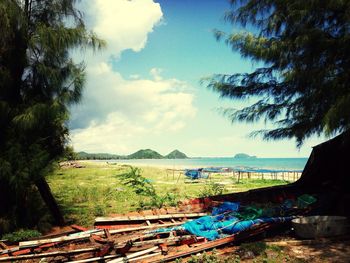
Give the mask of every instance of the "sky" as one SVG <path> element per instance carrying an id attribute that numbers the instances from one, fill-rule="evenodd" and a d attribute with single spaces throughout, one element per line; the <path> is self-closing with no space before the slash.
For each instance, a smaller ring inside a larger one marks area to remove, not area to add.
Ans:
<path id="1" fill-rule="evenodd" d="M 314 145 L 325 140 L 315 137 L 307 140 L 299 150 L 294 140 L 266 141 L 259 137 L 249 138 L 250 132 L 272 126 L 262 122 L 254 124 L 234 123 L 221 114 L 219 109 L 225 107 L 240 108 L 249 105 L 249 101 L 232 101 L 225 99 L 220 99 L 218 94 L 208 89 L 200 80 L 215 73 L 232 73 L 252 72 L 257 65 L 243 58 L 224 43 L 216 41 L 212 30 L 218 29 L 228 32 L 237 32 L 245 30 L 226 23 L 223 18 L 225 11 L 230 7 L 227 0 L 91 0 L 80 2 L 78 8 L 84 12 L 87 27 L 108 43 L 104 50 L 95 52 L 71 52 L 75 61 L 84 61 L 86 65 L 86 85 L 82 101 L 71 108 L 70 133 L 70 141 L 76 151 L 83 151 L 93 153 L 111 153 L 124 155 L 132 153 L 140 149 L 150 148 L 164 155 L 177 149 L 192 157 L 229 157 L 241 152 L 262 157 L 308 157 Z"/>

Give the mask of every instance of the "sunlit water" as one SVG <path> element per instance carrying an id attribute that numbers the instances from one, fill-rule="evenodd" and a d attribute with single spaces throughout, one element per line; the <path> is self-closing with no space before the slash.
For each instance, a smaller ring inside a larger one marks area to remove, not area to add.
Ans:
<path id="1" fill-rule="evenodd" d="M 308 159 L 306 158 L 247 158 L 249 159 L 241 158 L 227 158 L 200 158 L 178 159 L 141 159 L 119 160 L 100 160 L 97 162 L 104 162 L 135 165 L 145 166 L 149 166 L 164 167 L 176 169 L 192 168 L 211 167 L 228 167 L 237 169 L 242 168 L 281 170 L 302 171 Z"/>

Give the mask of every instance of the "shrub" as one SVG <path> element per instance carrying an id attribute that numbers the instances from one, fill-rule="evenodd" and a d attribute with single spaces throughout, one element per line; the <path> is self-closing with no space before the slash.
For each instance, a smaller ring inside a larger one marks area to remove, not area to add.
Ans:
<path id="1" fill-rule="evenodd" d="M 36 230 L 22 229 L 19 230 L 11 233 L 10 233 L 3 235 L 2 238 L 11 242 L 18 242 L 24 240 L 28 240 L 28 239 L 36 237 L 41 236 L 41 233 Z"/>

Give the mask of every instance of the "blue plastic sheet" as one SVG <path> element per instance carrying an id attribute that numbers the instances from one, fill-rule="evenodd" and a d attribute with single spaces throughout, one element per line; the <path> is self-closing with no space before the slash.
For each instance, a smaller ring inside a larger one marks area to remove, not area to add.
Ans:
<path id="1" fill-rule="evenodd" d="M 278 223 L 291 221 L 296 216 L 292 216 L 291 210 L 295 204 L 295 201 L 291 200 L 285 200 L 282 204 L 261 208 L 254 206 L 242 206 L 237 202 L 225 202 L 219 206 L 213 208 L 212 215 L 201 217 L 195 220 L 189 221 L 180 226 L 172 228 L 166 228 L 150 231 L 153 233 L 168 232 L 176 230 L 184 230 L 194 235 L 204 237 L 211 241 L 228 235 L 232 235 L 242 231 L 247 230 L 258 224 L 265 223 Z"/>
<path id="2" fill-rule="evenodd" d="M 185 170 L 185 176 L 186 176 L 193 180 L 203 178 L 203 179 L 207 179 L 209 175 L 203 171 L 203 168 L 198 168 L 200 169 L 189 169 Z"/>
<path id="3" fill-rule="evenodd" d="M 217 207 L 214 207 L 212 211 L 212 215 L 216 215 L 225 213 L 230 212 L 235 212 L 239 210 L 240 204 L 241 203 L 235 202 L 224 202 L 224 203 Z"/>
<path id="4" fill-rule="evenodd" d="M 239 220 L 238 218 L 232 217 L 230 219 L 222 221 L 217 221 L 215 217 L 210 216 L 206 216 L 195 220 L 189 221 L 182 225 L 183 229 L 194 235 L 199 236 L 205 237 L 209 240 L 214 240 L 225 236 L 234 234 L 248 229 L 257 224 L 266 223 L 271 223 L 286 222 L 291 220 L 295 217 L 281 217 L 267 218 L 263 218 L 252 220 Z"/>

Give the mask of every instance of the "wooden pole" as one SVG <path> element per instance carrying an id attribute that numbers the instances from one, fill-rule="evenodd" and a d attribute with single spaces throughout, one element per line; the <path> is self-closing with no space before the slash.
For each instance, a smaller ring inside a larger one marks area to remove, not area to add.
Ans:
<path id="1" fill-rule="evenodd" d="M 62 256 L 66 256 L 74 254 L 78 254 L 83 253 L 92 252 L 96 251 L 100 249 L 99 247 L 93 247 L 91 248 L 86 248 L 68 251 L 57 251 L 45 253 L 37 254 L 21 255 L 17 256 L 1 257 L 0 258 L 0 262 L 1 262 L 8 261 L 6 262 L 13 261 L 22 260 L 38 258 L 49 257 Z"/>

